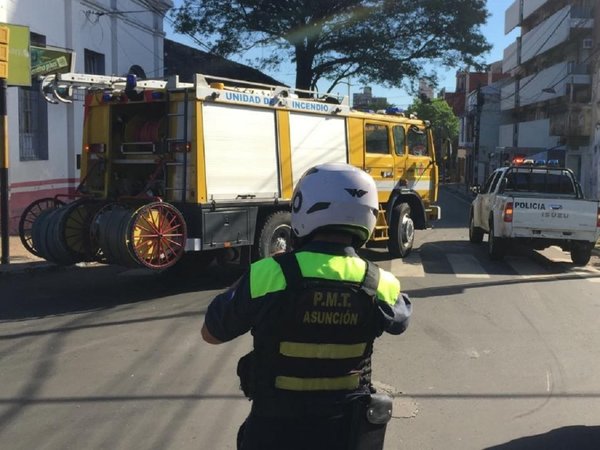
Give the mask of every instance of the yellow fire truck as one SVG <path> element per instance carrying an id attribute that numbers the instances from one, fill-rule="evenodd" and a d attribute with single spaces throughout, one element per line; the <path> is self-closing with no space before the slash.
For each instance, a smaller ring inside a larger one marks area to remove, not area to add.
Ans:
<path id="1" fill-rule="evenodd" d="M 437 201 L 438 171 L 429 122 L 400 114 L 368 113 L 351 110 L 345 97 L 196 74 L 193 83 L 181 83 L 177 77 L 167 80 L 137 80 L 135 76 L 117 77 L 69 73 L 49 76 L 41 83 L 44 94 L 51 103 L 70 103 L 74 91 L 85 90 L 83 144 L 80 158 L 81 180 L 75 196 L 38 199 L 24 211 L 19 226 L 22 242 L 32 253 L 61 265 L 89 261 L 160 270 L 176 264 L 185 253 L 193 252 L 206 262 L 217 256 L 243 254 L 260 259 L 290 245 L 290 200 L 295 183 L 306 169 L 321 162 L 348 162 L 373 175 L 379 191 L 380 211 L 372 241 L 385 241 L 392 257 L 405 257 L 412 248 L 415 229 L 425 229 L 431 220 L 441 217 Z"/>

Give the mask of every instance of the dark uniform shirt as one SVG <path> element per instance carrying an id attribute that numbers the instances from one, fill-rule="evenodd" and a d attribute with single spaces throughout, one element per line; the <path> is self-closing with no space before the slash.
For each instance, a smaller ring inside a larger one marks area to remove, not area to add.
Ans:
<path id="1" fill-rule="evenodd" d="M 292 382 L 271 391 L 264 391 L 253 397 L 252 411 L 238 432 L 238 448 L 245 450 L 326 450 L 348 449 L 348 441 L 353 441 L 360 428 L 354 421 L 357 417 L 366 417 L 364 413 L 354 413 L 355 409 L 370 392 L 370 385 L 360 384 L 356 388 L 327 391 L 294 391 L 296 381 L 303 390 L 302 379 L 292 378 Z M 205 318 L 205 326 L 216 339 L 225 342 L 251 331 L 254 336 L 255 352 L 258 345 L 271 338 L 270 320 L 279 320 L 281 316 L 274 316 L 270 309 L 281 301 L 289 300 L 290 284 L 278 262 L 272 258 L 267 258 L 253 264 L 249 272 L 227 291 L 217 296 L 209 306 Z M 392 334 L 400 334 L 407 328 L 412 309 L 409 299 L 400 293 L 400 284 L 395 276 L 374 266 L 370 267 L 365 261 L 359 258 L 354 248 L 338 244 L 319 242 L 310 242 L 294 254 L 303 279 L 323 280 L 324 284 L 343 281 L 362 285 L 368 271 L 378 271 L 376 292 L 374 296 L 375 304 L 370 306 L 373 328 L 368 334 L 373 338 L 385 331 Z M 340 324 L 342 314 L 333 307 L 331 311 L 306 311 L 303 319 L 312 323 L 327 320 Z M 370 381 L 370 349 L 367 356 Z M 271 361 L 263 361 L 267 367 Z"/>
<path id="2" fill-rule="evenodd" d="M 217 296 L 209 306 L 205 318 L 205 324 L 211 335 L 223 342 L 229 341 L 253 329 L 262 310 L 270 299 L 270 292 L 263 293 L 251 285 L 250 273 L 247 273 L 227 291 Z M 393 274 L 380 269 L 380 275 L 397 293 L 395 299 L 390 300 L 389 292 L 377 296 L 377 304 L 381 317 L 382 330 L 392 334 L 401 334 L 407 328 L 413 307 L 407 297 L 400 294 L 400 284 Z M 328 255 L 344 256 L 358 258 L 357 253 L 353 247 L 330 243 L 320 242 L 312 242 L 299 249 L 296 255 L 306 252 L 310 252 Z M 285 281 L 281 287 L 285 289 Z"/>

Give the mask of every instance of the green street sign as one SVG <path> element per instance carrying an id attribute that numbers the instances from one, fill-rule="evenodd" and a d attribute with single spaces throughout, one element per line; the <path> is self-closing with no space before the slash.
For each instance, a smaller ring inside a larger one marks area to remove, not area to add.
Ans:
<path id="1" fill-rule="evenodd" d="M 71 50 L 54 47 L 41 47 L 31 46 L 31 77 L 59 73 L 66 73 L 72 71 L 73 53 Z"/>

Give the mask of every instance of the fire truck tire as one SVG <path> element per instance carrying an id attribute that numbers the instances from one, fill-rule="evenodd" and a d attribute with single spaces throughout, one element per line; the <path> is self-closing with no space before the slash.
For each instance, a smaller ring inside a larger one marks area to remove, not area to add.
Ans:
<path id="1" fill-rule="evenodd" d="M 411 213 L 411 207 L 406 203 L 401 203 L 392 209 L 392 218 L 389 233 L 388 250 L 391 256 L 395 258 L 404 258 L 411 252 L 414 241 L 414 224 L 410 215 Z"/>
<path id="2" fill-rule="evenodd" d="M 504 239 L 500 238 L 494 236 L 494 228 L 493 221 L 494 220 L 490 219 L 488 239 L 488 253 L 491 260 L 499 261 L 503 259 L 506 253 L 506 243 Z"/>
<path id="3" fill-rule="evenodd" d="M 474 220 L 473 212 L 472 209 L 470 213 L 469 224 L 469 239 L 471 243 L 475 243 L 478 244 L 482 242 L 483 240 L 484 235 L 484 231 L 479 227 L 475 227 Z"/>
<path id="4" fill-rule="evenodd" d="M 18 225 L 19 237 L 24 247 L 31 253 L 36 256 L 41 256 L 33 244 L 32 235 L 32 226 L 43 210 L 58 208 L 65 203 L 55 198 L 42 198 L 37 200 L 36 200 L 26 207 L 21 216 Z"/>
<path id="5" fill-rule="evenodd" d="M 278 211 L 266 217 L 261 227 L 255 243 L 254 258 L 256 260 L 271 256 L 279 252 L 290 250 L 291 240 L 291 214 L 287 211 Z"/>
<path id="6" fill-rule="evenodd" d="M 573 264 L 577 266 L 583 266 L 587 265 L 591 257 L 592 247 L 591 245 L 574 242 L 571 247 L 570 253 Z"/>

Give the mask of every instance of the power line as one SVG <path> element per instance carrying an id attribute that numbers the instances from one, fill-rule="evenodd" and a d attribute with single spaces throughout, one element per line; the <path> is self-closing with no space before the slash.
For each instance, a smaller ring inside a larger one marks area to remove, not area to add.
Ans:
<path id="1" fill-rule="evenodd" d="M 570 76 L 573 76 L 574 74 L 567 71 L 568 72 L 558 80 L 551 85 L 544 89 L 547 90 L 552 90 L 559 84 L 564 80 Z M 590 59 L 600 51 L 600 47 L 598 47 L 593 51 L 579 64 L 583 64 L 587 63 Z M 538 72 L 532 76 L 523 86 L 519 87 L 519 92 L 531 81 L 542 72 Z M 544 91 L 542 91 L 534 97 L 529 97 L 526 99 L 533 101 L 537 100 L 542 95 Z M 499 99 L 502 100 L 500 101 L 510 98 L 515 95 L 517 91 L 515 89 L 515 93 L 513 93 L 504 98 Z"/>
<path id="2" fill-rule="evenodd" d="M 570 16 L 570 11 L 569 9 L 565 15 L 554 28 L 551 32 L 549 32 L 547 37 L 537 50 L 532 56 L 532 58 L 539 55 L 539 53 L 545 45 L 553 36 L 560 26 L 565 20 L 566 18 Z M 515 89 L 515 92 L 510 94 L 506 97 L 500 99 L 501 101 L 509 99 L 514 96 L 515 96 L 527 85 L 533 81 L 541 72 L 536 72 L 530 79 L 517 89 Z"/>
<path id="3" fill-rule="evenodd" d="M 156 13 L 163 15 L 164 19 L 168 21 L 171 26 L 175 26 L 175 21 L 171 19 L 168 15 L 151 3 L 146 0 L 139 0 L 141 4 L 145 6 Z M 209 46 L 198 39 L 193 33 L 189 32 L 185 32 L 180 34 L 186 35 L 192 39 L 198 46 L 203 48 L 209 51 L 213 50 Z M 178 7 L 174 8 L 171 8 L 171 11 L 176 11 L 185 9 L 185 7 Z M 200 6 L 197 7 L 200 8 Z"/>

